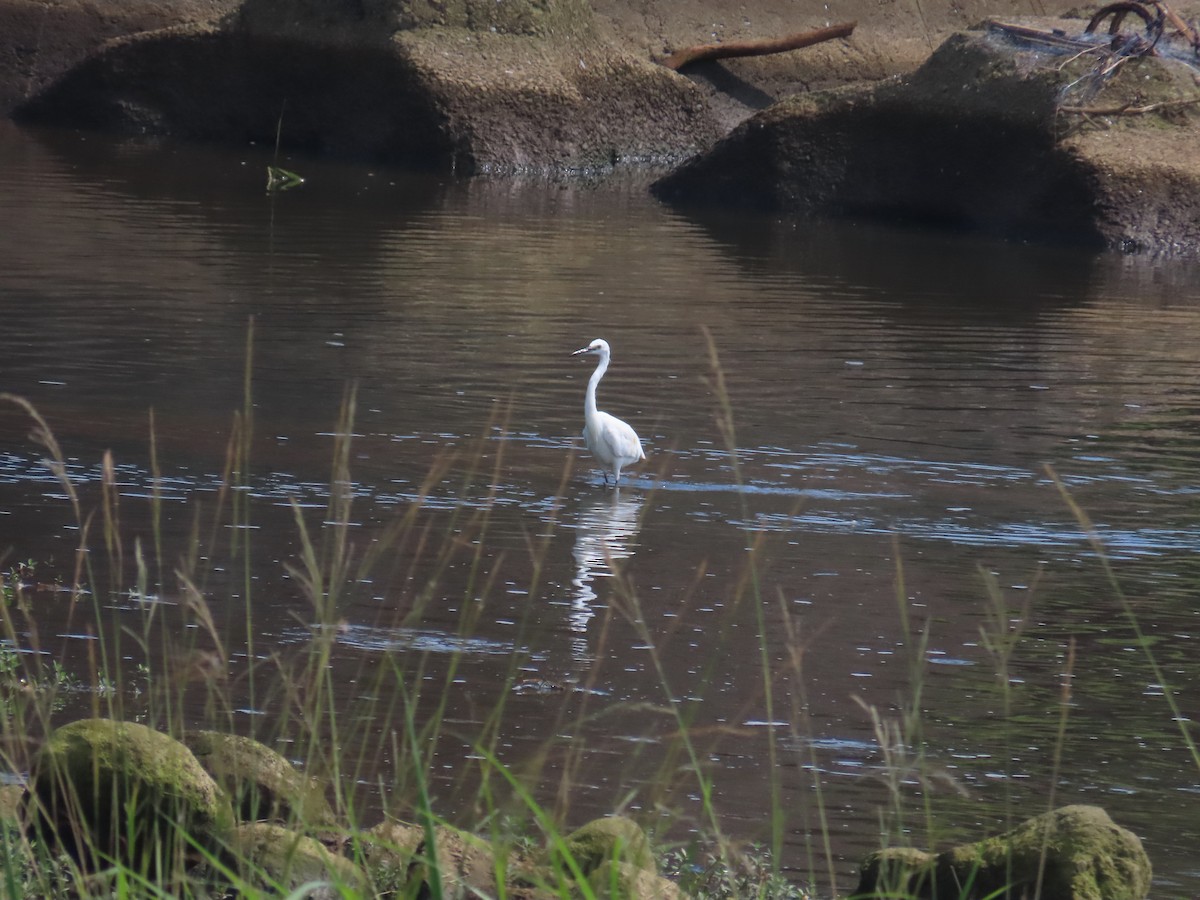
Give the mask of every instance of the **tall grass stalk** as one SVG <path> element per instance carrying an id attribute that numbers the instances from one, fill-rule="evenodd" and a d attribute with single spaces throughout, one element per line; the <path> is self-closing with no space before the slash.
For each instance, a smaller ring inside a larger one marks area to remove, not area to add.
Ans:
<path id="1" fill-rule="evenodd" d="M 537 802 L 529 791 L 513 773 L 485 748 L 477 746 L 477 750 L 494 770 L 501 775 L 535 818 L 548 839 L 555 858 L 565 865 L 583 900 L 596 900 L 596 896 L 582 868 L 564 839 L 561 831 L 546 810 Z M 553 888 L 570 890 L 570 882 L 561 882 Z"/>
<path id="2" fill-rule="evenodd" d="M 799 626 L 787 605 L 781 593 L 779 598 L 779 611 L 786 638 L 788 672 L 791 688 L 791 737 L 796 746 L 806 748 L 799 756 L 798 765 L 810 773 L 813 783 L 813 795 L 816 808 L 817 833 L 821 843 L 819 864 L 810 841 L 806 843 L 808 871 L 814 873 L 824 868 L 831 892 L 837 884 L 836 861 L 831 842 L 831 829 L 826 807 L 821 766 L 817 756 L 809 714 L 804 661 L 807 642 L 802 637 Z"/>
<path id="3" fill-rule="evenodd" d="M 1156 682 L 1161 688 L 1164 699 L 1194 765 L 1200 772 L 1200 749 L 1188 728 L 1189 719 L 1182 711 L 1170 682 L 1155 655 L 1135 611 L 1118 579 L 1103 541 L 1091 519 L 1075 500 L 1052 467 L 1046 466 L 1046 472 L 1082 529 L 1098 559 L 1109 587 L 1117 599 Z"/>
<path id="4" fill-rule="evenodd" d="M 764 536 L 759 530 L 747 555 L 746 573 L 749 583 L 749 599 L 753 609 L 758 638 L 760 671 L 765 712 L 770 793 L 771 855 L 776 868 L 782 858 L 785 823 L 777 746 L 778 738 L 774 701 L 774 683 L 765 616 L 766 604 L 761 585 L 760 562 Z M 712 387 L 717 403 L 716 420 L 729 457 L 735 485 L 737 489 L 744 522 L 750 520 L 738 453 L 733 407 L 715 341 L 710 330 L 704 327 L 703 332 L 708 350 Z"/>
<path id="5" fill-rule="evenodd" d="M 250 708 L 257 708 L 255 634 L 251 624 L 253 620 L 253 578 L 251 548 L 251 513 L 250 498 L 251 484 L 250 461 L 254 430 L 253 375 L 255 321 L 252 316 L 248 321 L 243 376 L 242 408 L 235 421 L 230 440 L 230 461 L 226 483 L 232 487 L 232 504 L 231 555 L 234 562 L 241 560 L 243 606 L 245 615 L 246 673 Z"/>

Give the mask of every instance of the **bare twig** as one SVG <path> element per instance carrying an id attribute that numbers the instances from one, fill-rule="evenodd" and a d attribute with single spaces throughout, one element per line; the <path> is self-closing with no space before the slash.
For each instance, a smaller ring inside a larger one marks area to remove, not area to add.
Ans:
<path id="1" fill-rule="evenodd" d="M 1059 112 L 1089 116 L 1113 116 L 1118 115 L 1125 116 L 1144 115 L 1166 109 L 1180 108 L 1200 104 L 1200 97 L 1194 98 L 1157 102 L 1143 106 L 1134 106 L 1130 103 L 1107 107 L 1059 106 Z"/>
<path id="2" fill-rule="evenodd" d="M 1164 3 L 1162 5 L 1165 17 L 1168 22 L 1179 31 L 1182 36 L 1186 39 L 1196 52 L 1200 54 L 1200 31 L 1184 20 Z"/>
<path id="3" fill-rule="evenodd" d="M 999 31 L 1013 37 L 1032 42 L 1067 48 L 1075 49 L 1081 52 L 1087 52 L 1098 48 L 1096 44 L 1085 40 L 1071 38 L 1059 33 L 1039 29 L 1017 24 L 1001 22 L 996 20 L 988 20 L 985 24 L 989 30 Z"/>

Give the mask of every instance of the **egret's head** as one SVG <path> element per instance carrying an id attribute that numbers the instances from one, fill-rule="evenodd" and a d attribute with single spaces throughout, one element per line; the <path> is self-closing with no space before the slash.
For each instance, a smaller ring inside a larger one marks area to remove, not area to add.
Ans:
<path id="1" fill-rule="evenodd" d="M 601 355 L 608 355 L 610 351 L 609 345 L 604 339 L 595 339 L 587 346 L 576 351 L 571 355 L 575 356 L 587 354 L 600 356 Z"/>

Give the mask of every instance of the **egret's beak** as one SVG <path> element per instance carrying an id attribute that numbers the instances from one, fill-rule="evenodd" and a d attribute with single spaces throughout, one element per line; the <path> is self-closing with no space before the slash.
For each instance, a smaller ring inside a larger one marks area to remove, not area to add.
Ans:
<path id="1" fill-rule="evenodd" d="M 577 350 L 570 354 L 572 356 L 577 356 L 589 352 L 590 347 L 585 347 Z"/>

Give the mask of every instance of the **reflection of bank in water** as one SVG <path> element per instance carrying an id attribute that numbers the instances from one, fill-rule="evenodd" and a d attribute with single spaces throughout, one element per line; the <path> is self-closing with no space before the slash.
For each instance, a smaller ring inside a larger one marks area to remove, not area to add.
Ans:
<path id="1" fill-rule="evenodd" d="M 573 551 L 576 568 L 572 583 L 571 610 L 568 616 L 567 626 L 577 635 L 572 640 L 572 655 L 579 660 L 585 660 L 588 654 L 586 634 L 589 621 L 595 614 L 593 603 L 598 597 L 592 585 L 595 578 L 613 576 L 612 562 L 632 557 L 634 550 L 634 542 L 640 526 L 639 515 L 644 499 L 640 494 L 622 497 L 619 488 L 610 493 L 581 505 L 576 524 L 576 539 Z"/>

